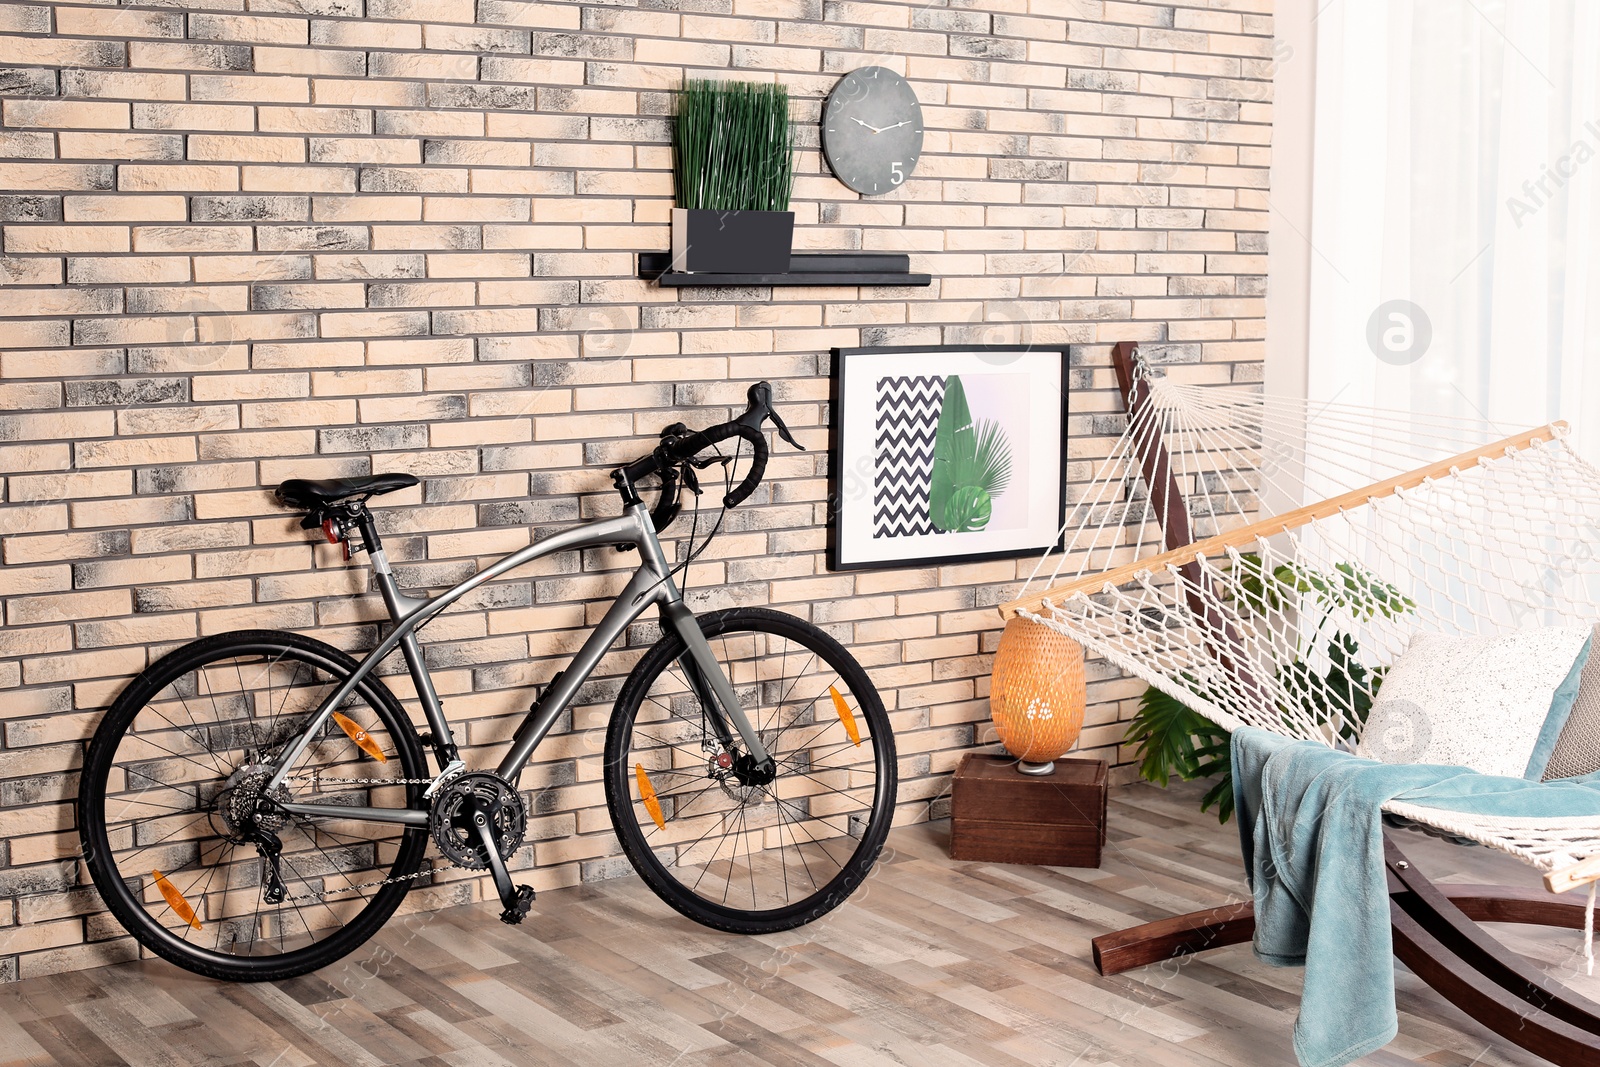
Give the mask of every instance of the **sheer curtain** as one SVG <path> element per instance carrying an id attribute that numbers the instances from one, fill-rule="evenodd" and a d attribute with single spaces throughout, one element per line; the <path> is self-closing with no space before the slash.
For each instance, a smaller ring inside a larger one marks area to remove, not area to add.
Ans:
<path id="1" fill-rule="evenodd" d="M 1600 462 L 1600 2 L 1594 0 L 1333 0 L 1318 13 L 1307 388 L 1309 399 L 1487 418 L 1513 429 L 1564 417 L 1574 423 L 1583 455 Z"/>

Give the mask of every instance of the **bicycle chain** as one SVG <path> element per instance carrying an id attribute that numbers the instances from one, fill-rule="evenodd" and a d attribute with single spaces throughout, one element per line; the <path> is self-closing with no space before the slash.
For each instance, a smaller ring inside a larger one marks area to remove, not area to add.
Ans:
<path id="1" fill-rule="evenodd" d="M 356 892 L 414 880 L 451 869 L 472 870 L 459 864 L 449 863 L 442 867 L 434 866 L 419 870 L 413 873 L 318 893 L 308 893 L 286 897 L 284 902 L 292 904 L 303 902 L 322 902 L 331 893 Z M 315 789 L 324 784 L 351 785 L 427 785 L 433 784 L 434 778 L 328 778 L 313 774 L 287 775 L 290 779 L 310 781 Z"/>

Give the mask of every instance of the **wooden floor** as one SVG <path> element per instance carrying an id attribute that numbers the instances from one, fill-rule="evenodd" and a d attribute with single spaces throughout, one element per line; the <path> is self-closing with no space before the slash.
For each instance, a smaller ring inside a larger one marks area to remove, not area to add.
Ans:
<path id="1" fill-rule="evenodd" d="M 1088 960 L 1091 936 L 1140 921 L 1236 899 L 1243 890 L 1235 831 L 1197 813 L 1195 789 L 1134 786 L 1113 793 L 1111 846 L 1103 870 L 1082 870 L 953 863 L 946 854 L 947 825 L 939 822 L 895 831 L 885 861 L 858 896 L 823 922 L 782 935 L 749 939 L 706 931 L 671 912 L 633 878 L 545 894 L 523 927 L 505 927 L 487 905 L 400 919 L 358 954 L 314 976 L 275 985 L 226 985 L 193 977 L 159 961 L 0 985 L 0 1062 L 7 1065 L 341 1067 L 491 1067 L 542 1064 L 996 1065 L 1094 1064 L 1151 1067 L 1268 1067 L 1294 1064 L 1290 1043 L 1300 973 L 1260 965 L 1243 945 L 1185 962 L 1101 980 Z M 1407 973 L 1399 975 L 1400 1037 L 1362 1064 L 1462 1067 L 1542 1063 L 1480 1028 Z M 1406 850 L 1439 880 L 1532 882 L 1531 871 L 1494 854 L 1407 835 Z M 1577 934 L 1498 928 L 1508 942 L 1564 977 L 1582 973 Z M 1574 989 L 1600 996 L 1596 979 L 1573 978 Z"/>

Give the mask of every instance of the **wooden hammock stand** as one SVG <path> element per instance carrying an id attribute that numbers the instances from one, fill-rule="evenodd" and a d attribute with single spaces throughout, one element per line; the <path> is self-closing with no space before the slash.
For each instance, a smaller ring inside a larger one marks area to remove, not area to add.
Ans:
<path id="1" fill-rule="evenodd" d="M 1388 831 L 1384 833 L 1394 954 L 1447 1000 L 1505 1039 L 1562 1067 L 1591 1067 L 1600 1062 L 1600 1006 L 1548 979 L 1537 964 L 1504 947 L 1477 924 L 1487 922 L 1531 924 L 1578 930 L 1584 928 L 1585 904 L 1538 889 L 1477 885 L 1435 885 L 1408 861 Z M 1167 552 L 1003 605 L 1000 612 L 1008 618 L 1078 592 L 1092 593 L 1147 572 L 1179 567 L 1193 590 L 1199 583 L 1198 557 L 1241 546 L 1445 474 L 1549 437 L 1563 424 L 1544 427 L 1317 504 L 1194 543 L 1188 516 L 1156 418 L 1142 423 L 1150 428 L 1137 443 L 1154 513 L 1162 516 Z M 1099 973 L 1108 976 L 1153 963 L 1252 940 L 1255 926 L 1252 901 L 1244 901 L 1148 923 L 1093 939 L 1093 957 Z M 1137 345 L 1124 341 L 1113 348 L 1113 361 L 1130 418 L 1136 418 L 1151 401 L 1147 381 L 1136 373 Z M 1600 877 L 1600 863 L 1593 859 L 1545 876 L 1550 890 L 1563 890 Z M 1192 591 L 1189 606 L 1204 618 L 1208 610 Z M 1230 629 L 1222 627 L 1225 643 L 1238 640 Z"/>

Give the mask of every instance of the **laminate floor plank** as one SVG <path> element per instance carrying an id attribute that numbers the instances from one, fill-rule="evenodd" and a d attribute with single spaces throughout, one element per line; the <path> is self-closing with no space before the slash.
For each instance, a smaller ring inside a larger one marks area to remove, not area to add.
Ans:
<path id="1" fill-rule="evenodd" d="M 5 1010 L 5 1001 L 0 998 L 0 1067 L 40 1067 L 51 1062 L 49 1054 L 27 1031 L 21 1021 L 10 1017 Z"/>
<path id="2" fill-rule="evenodd" d="M 62 1067 L 126 1067 L 127 1062 L 69 1012 L 65 1011 L 60 1015 L 35 1019 L 23 1024 L 25 1030 L 36 1043 L 44 1048 L 50 1064 L 58 1064 Z"/>
<path id="3" fill-rule="evenodd" d="M 287 1038 L 329 1067 L 385 1067 L 387 1060 L 376 1052 L 363 1047 L 317 1012 L 302 1005 L 272 983 L 255 983 L 242 987 L 240 1003 L 274 1025 L 279 1035 Z"/>
<path id="4" fill-rule="evenodd" d="M 329 969 L 288 982 L 245 986 L 211 982 L 154 960 L 0 984 L 0 1067 L 611 1067 L 628 1064 L 699 1067 L 1290 1067 L 1302 972 L 1266 966 L 1242 945 L 1102 979 L 1093 968 L 1089 941 L 1099 934 L 1174 913 L 1246 899 L 1235 829 L 1198 810 L 1199 787 L 1186 783 L 1165 791 L 1139 785 L 1113 790 L 1107 850 L 1099 870 L 950 861 L 947 823 L 913 825 L 894 830 L 879 867 L 852 900 L 817 924 L 752 939 L 706 930 L 667 908 L 633 877 L 545 892 L 522 927 L 502 926 L 491 903 L 400 913 L 376 939 Z M 1542 1062 L 1478 1026 L 1401 967 L 1396 976 L 1401 1035 L 1360 1067 L 1531 1067 Z M 1407 834 L 1402 847 L 1437 881 L 1536 885 L 1532 872 L 1498 854 Z M 1600 999 L 1600 979 L 1586 975 L 1578 933 L 1495 925 L 1489 931 L 1579 994 Z"/>

